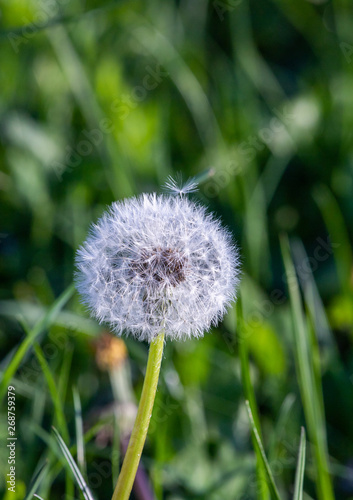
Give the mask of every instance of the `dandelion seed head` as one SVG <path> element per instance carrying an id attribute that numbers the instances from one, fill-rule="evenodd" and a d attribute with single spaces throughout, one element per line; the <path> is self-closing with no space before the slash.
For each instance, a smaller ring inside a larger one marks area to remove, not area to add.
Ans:
<path id="1" fill-rule="evenodd" d="M 177 179 L 173 178 L 172 176 L 168 176 L 167 180 L 164 186 L 164 190 L 168 193 L 172 195 L 179 195 L 181 196 L 195 192 L 198 190 L 198 184 L 192 178 L 187 181 L 183 183 L 181 176 Z"/>
<path id="2" fill-rule="evenodd" d="M 100 322 L 108 323 L 116 334 L 129 334 L 140 340 L 152 341 L 164 327 L 167 339 L 182 339 L 199 337 L 221 320 L 229 305 L 236 297 L 236 290 L 239 280 L 239 260 L 238 251 L 228 231 L 200 205 L 190 201 L 185 197 L 150 194 L 142 195 L 111 204 L 109 209 L 92 228 L 87 239 L 78 251 L 76 259 L 76 284 L 85 304 Z"/>

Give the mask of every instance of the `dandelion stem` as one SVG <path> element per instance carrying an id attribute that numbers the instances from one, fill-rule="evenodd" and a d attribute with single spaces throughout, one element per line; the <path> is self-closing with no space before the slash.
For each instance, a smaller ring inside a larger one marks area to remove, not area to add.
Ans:
<path id="1" fill-rule="evenodd" d="M 128 500 L 131 492 L 146 438 L 152 412 L 157 387 L 163 351 L 164 339 L 164 331 L 162 331 L 150 345 L 147 367 L 139 407 L 127 450 L 117 484 L 111 500 Z"/>

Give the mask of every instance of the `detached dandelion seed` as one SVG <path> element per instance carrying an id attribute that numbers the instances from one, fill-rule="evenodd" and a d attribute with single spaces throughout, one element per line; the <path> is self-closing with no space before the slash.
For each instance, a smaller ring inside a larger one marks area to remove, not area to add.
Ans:
<path id="1" fill-rule="evenodd" d="M 181 177 L 179 181 L 170 176 L 168 176 L 167 180 L 164 186 L 164 190 L 168 193 L 174 195 L 180 195 L 180 196 L 192 193 L 197 191 L 198 187 L 197 183 L 191 177 L 186 183 L 182 183 Z"/>
<path id="2" fill-rule="evenodd" d="M 113 499 L 125 500 L 129 497 L 145 440 L 154 400 L 163 350 L 164 339 L 178 340 L 201 336 L 221 320 L 230 304 L 236 297 L 236 291 L 239 280 L 239 256 L 230 234 L 212 214 L 208 213 L 204 207 L 189 200 L 185 195 L 196 190 L 196 183 L 190 180 L 182 187 L 169 177 L 166 187 L 171 194 L 145 194 L 112 204 L 109 209 L 92 228 L 87 239 L 78 251 L 76 261 L 76 283 L 83 300 L 93 314 L 100 322 L 109 324 L 112 330 L 118 335 L 126 334 L 151 344 L 145 380 L 135 424 Z"/>

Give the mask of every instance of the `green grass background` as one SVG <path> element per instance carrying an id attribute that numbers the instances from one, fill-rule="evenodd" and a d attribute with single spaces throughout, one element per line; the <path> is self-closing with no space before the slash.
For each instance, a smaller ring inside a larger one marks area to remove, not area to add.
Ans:
<path id="1" fill-rule="evenodd" d="M 200 176 L 200 191 L 194 197 L 220 216 L 240 246 L 243 271 L 240 301 L 222 324 L 200 340 L 167 344 L 154 414 L 142 461 L 158 500 L 210 499 L 301 498 L 301 485 L 293 492 L 301 426 L 306 428 L 307 443 L 303 498 L 353 499 L 353 275 L 351 242 L 353 227 L 353 54 L 352 3 L 347 0 L 266 0 L 164 1 L 2 0 L 0 7 L 0 157 L 1 234 L 0 345 L 1 353 L 0 488 L 6 500 L 24 498 L 34 477 L 47 460 L 34 489 L 45 500 L 81 498 L 70 471 L 66 470 L 50 427 L 55 424 L 80 467 L 96 499 L 110 499 L 118 470 L 118 426 L 114 424 L 115 379 L 97 367 L 93 345 L 102 328 L 89 318 L 72 287 L 74 254 L 90 226 L 112 201 L 143 192 L 160 191 L 168 175 Z M 7 456 L 6 389 L 9 384 L 16 386 L 16 494 L 6 491 Z M 126 375 L 138 400 L 147 358 L 147 345 L 126 339 L 129 356 Z M 258 436 L 262 441 L 276 487 L 271 484 L 246 412 L 245 398 L 249 400 Z"/>

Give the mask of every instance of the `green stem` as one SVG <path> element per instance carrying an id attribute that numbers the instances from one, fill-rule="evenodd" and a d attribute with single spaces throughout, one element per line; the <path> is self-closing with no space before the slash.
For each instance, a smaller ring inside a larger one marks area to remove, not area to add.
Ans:
<path id="1" fill-rule="evenodd" d="M 152 412 L 158 381 L 163 351 L 164 339 L 164 331 L 162 331 L 150 345 L 147 367 L 139 407 L 127 450 L 117 484 L 111 500 L 128 500 L 131 492 L 146 438 Z"/>

